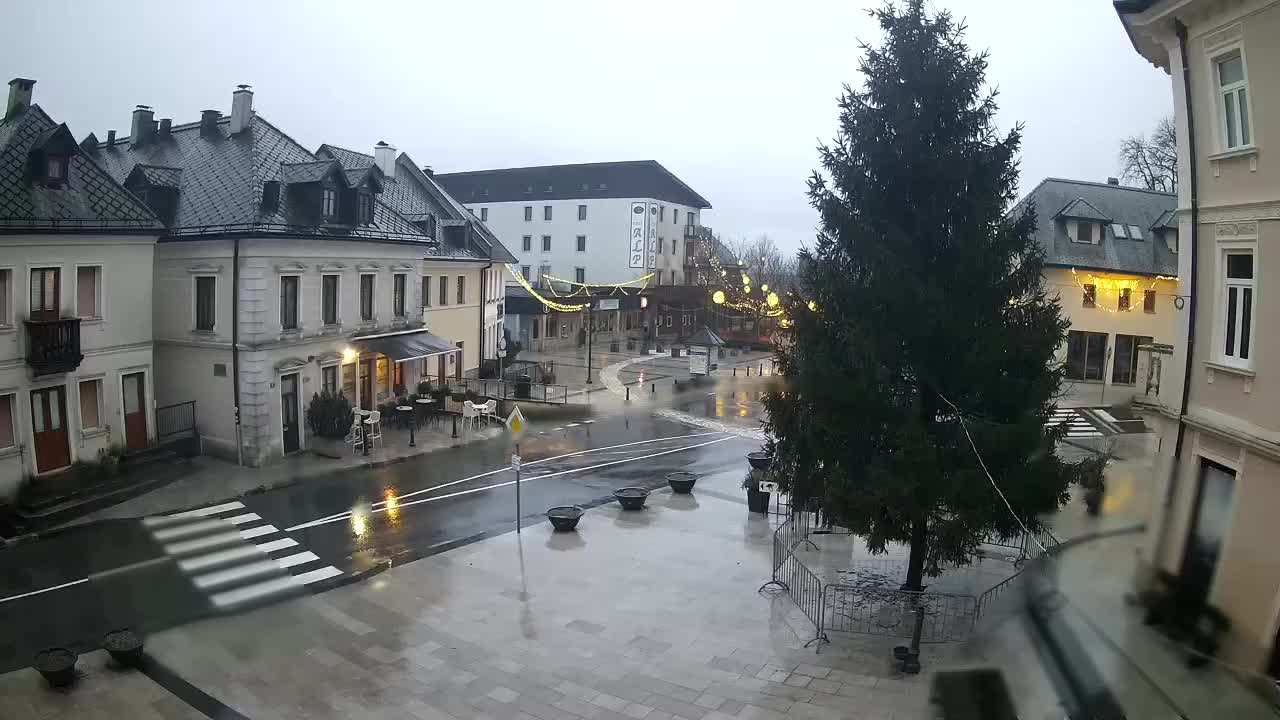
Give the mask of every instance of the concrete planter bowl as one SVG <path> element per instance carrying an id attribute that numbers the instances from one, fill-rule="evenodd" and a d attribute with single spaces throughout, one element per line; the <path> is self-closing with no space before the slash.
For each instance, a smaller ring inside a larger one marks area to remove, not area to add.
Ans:
<path id="1" fill-rule="evenodd" d="M 71 685 L 76 679 L 76 666 L 78 655 L 64 648 L 52 648 L 40 652 L 36 655 L 33 666 L 44 678 L 49 685 L 54 688 L 62 688 Z"/>
<path id="2" fill-rule="evenodd" d="M 560 506 L 549 509 L 546 514 L 552 525 L 555 531 L 574 531 L 580 519 L 585 512 L 583 508 L 576 506 Z"/>
<path id="3" fill-rule="evenodd" d="M 752 469 L 757 470 L 767 470 L 772 462 L 772 455 L 763 451 L 758 451 L 746 454 L 748 461 Z"/>
<path id="4" fill-rule="evenodd" d="M 129 630 L 118 630 L 105 634 L 103 646 L 117 663 L 125 667 L 136 667 L 141 661 L 143 650 L 143 642 L 140 636 Z"/>
<path id="5" fill-rule="evenodd" d="M 650 492 L 644 488 L 634 487 L 624 487 L 615 490 L 613 494 L 615 498 L 619 503 L 623 510 L 638 510 L 643 509 L 646 500 Z"/>
<path id="6" fill-rule="evenodd" d="M 673 492 L 679 494 L 690 494 L 698 478 L 698 474 L 682 471 L 667 474 L 666 479 Z"/>

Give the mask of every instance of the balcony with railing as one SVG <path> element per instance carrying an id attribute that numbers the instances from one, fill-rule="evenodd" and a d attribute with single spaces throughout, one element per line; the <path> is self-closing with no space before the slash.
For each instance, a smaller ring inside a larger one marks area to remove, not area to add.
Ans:
<path id="1" fill-rule="evenodd" d="M 80 318 L 62 318 L 60 319 L 29 319 L 24 322 L 27 334 L 27 348 L 26 361 L 36 376 L 70 372 L 76 369 L 84 358 L 81 351 Z"/>
<path id="2" fill-rule="evenodd" d="M 713 232 L 711 228 L 697 225 L 686 225 L 684 229 L 684 238 L 687 240 L 700 240 L 711 241 L 713 238 Z"/>

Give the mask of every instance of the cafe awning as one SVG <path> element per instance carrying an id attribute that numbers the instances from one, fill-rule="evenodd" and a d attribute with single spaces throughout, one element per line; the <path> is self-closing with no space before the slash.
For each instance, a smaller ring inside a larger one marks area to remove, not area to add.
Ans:
<path id="1" fill-rule="evenodd" d="M 361 353 L 381 353 L 395 362 L 400 362 L 446 354 L 460 350 L 454 342 L 434 335 L 425 330 L 420 330 L 361 338 L 353 338 L 350 345 Z"/>

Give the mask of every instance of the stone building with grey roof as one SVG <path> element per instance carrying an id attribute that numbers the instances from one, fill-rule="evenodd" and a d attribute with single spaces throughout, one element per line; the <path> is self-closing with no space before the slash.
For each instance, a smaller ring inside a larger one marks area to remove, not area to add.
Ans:
<path id="1" fill-rule="evenodd" d="M 1015 213 L 1030 205 L 1036 217 L 1036 237 L 1046 256 L 1045 282 L 1051 294 L 1056 293 L 1072 326 L 1059 356 L 1066 366 L 1068 400 L 1090 404 L 1117 403 L 1130 399 L 1138 388 L 1138 346 L 1150 343 L 1173 343 L 1176 328 L 1178 231 L 1173 216 L 1176 210 L 1176 195 L 1120 185 L 1113 178 L 1104 183 L 1048 178 L 1039 183 L 1015 208 Z"/>
<path id="2" fill-rule="evenodd" d="M 0 128 L 0 502 L 13 499 L 24 482 L 38 482 L 71 469 L 74 463 L 96 463 L 101 452 L 113 447 L 146 452 L 156 437 L 152 332 L 152 260 L 157 238 L 165 230 L 155 213 L 76 143 L 69 130 L 33 101 L 35 80 L 12 79 Z"/>
<path id="3" fill-rule="evenodd" d="M 242 85 L 232 94 L 230 115 L 207 109 L 196 122 L 176 124 L 141 104 L 132 111 L 129 136 L 87 137 L 78 148 L 164 222 L 154 264 L 156 373 L 155 392 L 159 404 L 196 401 L 198 427 L 205 450 L 255 465 L 308 447 L 313 442 L 303 420 L 307 403 L 319 391 L 341 392 L 364 408 L 373 408 L 424 380 L 443 385 L 475 372 L 483 358 L 495 355 L 502 294 L 498 269 L 513 258 L 492 235 L 407 158 L 382 142 L 370 156 L 326 146 L 314 154 L 254 110 L 252 89 Z"/>

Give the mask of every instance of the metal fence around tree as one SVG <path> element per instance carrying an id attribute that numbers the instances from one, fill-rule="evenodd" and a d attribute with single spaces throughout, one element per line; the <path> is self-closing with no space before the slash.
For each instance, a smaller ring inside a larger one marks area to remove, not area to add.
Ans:
<path id="1" fill-rule="evenodd" d="M 815 628 L 815 636 L 805 646 L 829 642 L 828 632 L 838 632 L 911 638 L 917 612 L 923 615 L 921 639 L 927 642 L 963 641 L 969 638 L 983 614 L 990 611 L 997 599 L 1019 586 L 1024 570 L 1016 572 L 981 594 L 911 591 L 894 588 L 887 577 L 868 583 L 846 582 L 825 582 L 804 563 L 797 552 L 805 548 L 818 549 L 809 538 L 811 534 L 830 533 L 831 527 L 815 530 L 815 513 L 793 510 L 775 530 L 772 539 L 772 576 L 760 589 L 772 587 L 786 593 Z M 1004 546 L 1020 550 L 1017 565 L 1054 550 L 1059 542 L 1046 530 L 1010 540 Z"/>

